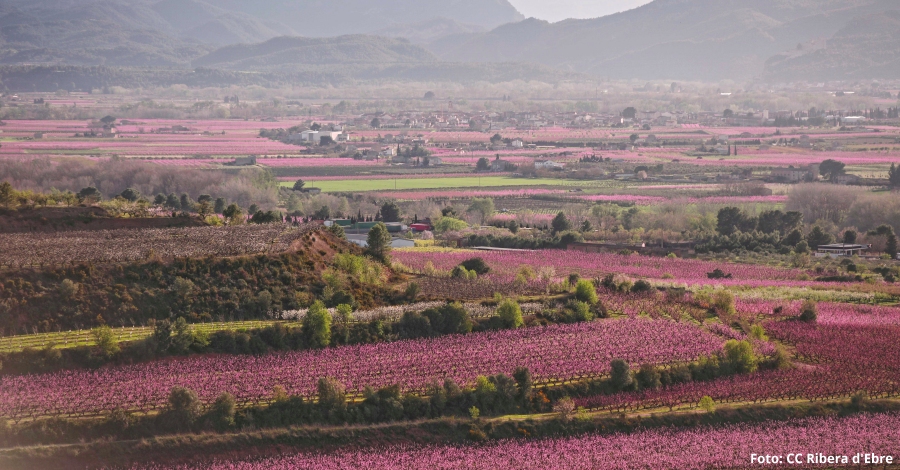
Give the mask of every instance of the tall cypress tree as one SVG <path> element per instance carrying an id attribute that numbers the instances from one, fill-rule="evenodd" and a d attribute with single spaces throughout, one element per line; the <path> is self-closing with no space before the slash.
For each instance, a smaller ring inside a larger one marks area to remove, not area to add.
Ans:
<path id="1" fill-rule="evenodd" d="M 898 167 L 894 164 L 892 164 L 889 173 L 889 181 L 891 186 L 896 188 L 900 188 L 900 167 Z"/>

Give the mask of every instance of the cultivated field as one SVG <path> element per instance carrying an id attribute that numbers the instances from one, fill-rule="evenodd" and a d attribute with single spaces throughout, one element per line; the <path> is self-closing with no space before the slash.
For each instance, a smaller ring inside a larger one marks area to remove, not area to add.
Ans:
<path id="1" fill-rule="evenodd" d="M 311 226 L 295 227 L 279 224 L 260 226 L 206 227 L 163 229 L 41 233 L 43 234 L 0 234 L 0 266 L 12 267 L 39 266 L 58 266 L 85 263 L 120 263 L 158 258 L 165 259 L 184 257 L 235 256 L 262 253 L 279 253 L 288 249 L 292 242 L 300 238 L 315 227 Z"/>
<path id="2" fill-rule="evenodd" d="M 337 91 L 252 89 L 232 89 L 169 90 L 156 102 L 139 92 L 1 96 L 0 161 L 0 216 L 10 232 L 0 238 L 0 468 L 44 468 L 48 465 L 145 469 L 455 468 L 768 468 L 749 464 L 751 453 L 892 454 L 900 418 L 900 264 L 897 260 L 900 202 L 900 132 L 893 101 L 875 101 L 873 87 L 846 99 L 804 91 L 803 103 L 846 107 L 827 113 L 886 115 L 857 126 L 824 121 L 825 111 L 772 112 L 791 126 L 730 126 L 757 109 L 722 114 L 723 106 L 742 108 L 724 93 L 675 92 L 696 85 L 664 83 L 656 92 L 640 92 L 630 84 L 594 100 L 571 102 L 485 92 L 496 98 L 460 99 L 467 87 L 432 99 L 340 99 Z M 794 102 L 789 92 L 744 90 L 734 96 L 755 107 Z M 327 221 L 389 222 L 360 234 Z M 331 132 L 320 143 L 300 141 L 302 131 Z M 188 221 L 196 227 L 167 228 L 166 221 Z M 858 109 L 876 102 L 890 110 Z"/>

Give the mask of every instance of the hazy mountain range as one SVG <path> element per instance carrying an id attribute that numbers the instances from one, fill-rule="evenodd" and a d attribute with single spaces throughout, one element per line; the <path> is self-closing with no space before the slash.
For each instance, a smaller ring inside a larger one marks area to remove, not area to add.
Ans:
<path id="1" fill-rule="evenodd" d="M 532 19 L 499 27 L 487 33 L 468 35 L 465 39 L 455 38 L 452 42 L 437 44 L 431 49 L 444 60 L 499 61 L 526 60 L 565 69 L 616 78 L 746 79 L 763 74 L 768 60 L 774 56 L 795 50 L 798 45 L 817 39 L 828 39 L 849 29 L 865 29 L 865 24 L 875 19 L 871 15 L 900 9 L 897 0 L 657 0 L 636 9 L 596 19 L 563 21 L 554 24 Z M 802 67 L 780 63 L 774 71 L 789 78 L 802 78 L 786 72 L 790 67 L 798 72 L 820 75 L 819 67 L 830 68 L 810 58 Z M 835 71 L 843 74 L 852 70 L 857 56 L 869 56 L 872 52 L 864 48 L 847 46 L 839 56 L 847 56 L 847 70 Z M 896 61 L 899 57 L 892 54 L 876 60 Z"/>
<path id="2" fill-rule="evenodd" d="M 207 67 L 239 71 L 300 72 L 345 66 L 384 71 L 396 66 L 401 69 L 442 70 L 454 78 L 477 69 L 535 71 L 541 76 L 574 73 L 613 78 L 717 80 L 721 79 L 820 80 L 852 78 L 896 78 L 900 69 L 900 5 L 894 0 L 658 0 L 632 10 L 595 19 L 549 22 L 525 18 L 506 0 L 106 0 L 93 2 L 80 0 L 5 0 L 0 7 L 0 65 L 47 64 L 174 67 L 178 68 Z"/>

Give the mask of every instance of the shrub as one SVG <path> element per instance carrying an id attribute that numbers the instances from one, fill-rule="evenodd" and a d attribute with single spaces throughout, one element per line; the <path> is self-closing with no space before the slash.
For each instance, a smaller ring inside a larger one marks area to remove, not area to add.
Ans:
<path id="1" fill-rule="evenodd" d="M 217 397 L 210 409 L 210 418 L 215 429 L 219 431 L 223 431 L 234 425 L 234 420 L 236 409 L 236 405 L 235 398 L 230 393 L 224 392 Z"/>
<path id="2" fill-rule="evenodd" d="M 460 265 L 452 269 L 451 276 L 454 278 L 460 279 L 473 280 L 477 279 L 478 274 L 474 271 L 467 270 L 464 266 Z"/>
<path id="3" fill-rule="evenodd" d="M 106 325 L 93 329 L 91 333 L 94 338 L 101 355 L 108 359 L 120 352 L 120 348 L 118 343 L 115 339 L 111 328 Z"/>
<path id="4" fill-rule="evenodd" d="M 79 288 L 78 284 L 69 279 L 64 279 L 60 284 L 58 290 L 61 298 L 65 300 L 70 300 L 75 297 L 78 292 Z"/>
<path id="5" fill-rule="evenodd" d="M 566 304 L 566 308 L 570 313 L 573 320 L 577 322 L 586 322 L 594 320 L 594 315 L 589 304 L 576 300 L 571 300 Z"/>
<path id="6" fill-rule="evenodd" d="M 473 325 L 468 313 L 460 304 L 454 303 L 449 303 L 441 307 L 428 309 L 422 312 L 423 316 L 427 317 L 434 331 L 440 334 L 463 334 L 471 332 Z"/>
<path id="7" fill-rule="evenodd" d="M 733 315 L 736 313 L 734 296 L 729 290 L 717 290 L 713 295 L 712 304 L 716 310 L 718 315 L 722 316 L 725 315 Z"/>
<path id="8" fill-rule="evenodd" d="M 306 345 L 311 348 L 323 348 L 329 346 L 331 339 L 331 316 L 321 301 L 317 301 L 309 308 L 305 317 L 303 318 L 302 327 L 303 334 Z"/>
<path id="9" fill-rule="evenodd" d="M 252 216 L 249 223 L 258 224 L 269 224 L 283 221 L 282 215 L 279 212 L 269 211 L 264 212 L 258 209 Z"/>
<path id="10" fill-rule="evenodd" d="M 649 364 L 644 364 L 635 375 L 635 378 L 640 389 L 647 389 L 656 390 L 661 387 L 661 378 L 660 374 L 655 367 Z"/>
<path id="11" fill-rule="evenodd" d="M 523 406 L 526 405 L 531 395 L 533 388 L 533 380 L 529 369 L 525 367 L 519 367 L 513 372 L 513 377 L 516 382 L 518 390 L 518 399 Z"/>
<path id="12" fill-rule="evenodd" d="M 644 293 L 651 292 L 653 289 L 652 285 L 648 282 L 644 280 L 639 280 L 634 283 L 631 289 L 631 293 Z"/>
<path id="13" fill-rule="evenodd" d="M 607 309 L 603 302 L 598 302 L 591 307 L 591 311 L 593 314 L 594 318 L 608 318 L 609 314 Z"/>
<path id="14" fill-rule="evenodd" d="M 171 388 L 168 400 L 168 411 L 161 416 L 168 418 L 168 424 L 180 429 L 189 428 L 201 413 L 201 403 L 197 394 L 192 390 L 182 387 L 176 387 Z"/>
<path id="15" fill-rule="evenodd" d="M 727 363 L 732 372 L 737 373 L 751 373 L 756 371 L 758 366 L 756 357 L 754 354 L 752 346 L 748 341 L 729 340 L 724 344 L 725 358 Z"/>
<path id="16" fill-rule="evenodd" d="M 172 335 L 170 339 L 169 352 L 175 354 L 186 354 L 192 349 L 197 349 L 202 350 L 210 343 L 207 335 L 200 333 L 195 333 L 192 328 L 183 317 L 179 317 L 172 326 Z"/>
<path id="17" fill-rule="evenodd" d="M 338 417 L 340 413 L 346 409 L 346 396 L 344 386 L 338 380 L 328 377 L 319 380 L 317 387 L 318 397 L 318 403 L 319 407 L 325 416 Z"/>
<path id="18" fill-rule="evenodd" d="M 407 285 L 407 287 L 405 290 L 405 296 L 408 300 L 413 301 L 420 295 L 421 289 L 418 283 L 412 282 Z"/>
<path id="19" fill-rule="evenodd" d="M 465 230 L 469 226 L 465 221 L 457 219 L 450 217 L 442 217 L 435 225 L 435 233 L 442 234 L 446 232 L 457 231 Z"/>
<path id="20" fill-rule="evenodd" d="M 527 265 L 523 265 L 518 268 L 517 273 L 517 277 L 521 277 L 527 281 L 533 281 L 537 276 L 533 268 Z"/>
<path id="21" fill-rule="evenodd" d="M 755 339 L 762 341 L 767 341 L 768 339 L 765 332 L 764 328 L 758 324 L 753 324 L 750 329 L 749 336 Z"/>
<path id="22" fill-rule="evenodd" d="M 712 413 L 715 412 L 715 403 L 710 396 L 705 396 L 700 399 L 698 406 L 704 410 L 708 413 Z"/>
<path id="23" fill-rule="evenodd" d="M 727 274 L 723 271 L 722 270 L 717 268 L 713 272 L 707 273 L 707 277 L 710 279 L 728 279 L 732 278 L 732 274 Z"/>
<path id="24" fill-rule="evenodd" d="M 569 397 L 565 397 L 557 401 L 553 406 L 553 411 L 558 414 L 559 418 L 564 421 L 570 420 L 575 410 L 575 404 L 573 400 Z"/>
<path id="25" fill-rule="evenodd" d="M 412 339 L 431 336 L 433 332 L 429 318 L 413 311 L 405 312 L 396 326 L 397 332 L 401 338 Z"/>
<path id="26" fill-rule="evenodd" d="M 596 304 L 599 300 L 594 284 L 588 280 L 579 280 L 575 287 L 575 298 L 579 301 L 592 305 Z"/>
<path id="27" fill-rule="evenodd" d="M 633 383 L 633 377 L 630 369 L 628 365 L 625 361 L 616 359 L 611 362 L 611 373 L 610 382 L 614 389 L 620 391 L 625 390 L 631 387 Z"/>
<path id="28" fill-rule="evenodd" d="M 346 235 L 345 231 L 343 227 L 337 224 L 333 224 L 328 230 L 336 237 L 340 239 L 346 239 Z"/>
<path id="29" fill-rule="evenodd" d="M 497 309 L 497 314 L 499 317 L 505 328 L 513 329 L 518 328 L 524 325 L 521 308 L 517 302 L 507 299 L 500 304 Z"/>
<path id="30" fill-rule="evenodd" d="M 567 231 L 560 234 L 559 240 L 556 244 L 559 248 L 564 248 L 573 243 L 580 243 L 584 242 L 584 238 L 582 234 L 578 232 L 572 231 Z"/>
<path id="31" fill-rule="evenodd" d="M 816 322 L 818 315 L 818 310 L 816 302 L 811 300 L 807 300 L 802 303 L 801 312 L 799 318 L 801 321 L 813 323 Z"/>
<path id="32" fill-rule="evenodd" d="M 861 391 L 851 396 L 851 404 L 858 409 L 862 407 L 868 399 L 868 395 L 865 391 Z"/>
<path id="33" fill-rule="evenodd" d="M 787 352 L 783 346 L 779 345 L 775 348 L 775 353 L 770 362 L 770 366 L 776 370 L 780 370 L 789 369 L 793 367 L 789 356 Z"/>
<path id="34" fill-rule="evenodd" d="M 481 257 L 477 257 L 462 262 L 460 265 L 470 271 L 474 271 L 480 276 L 488 273 L 491 269 L 485 262 Z"/>

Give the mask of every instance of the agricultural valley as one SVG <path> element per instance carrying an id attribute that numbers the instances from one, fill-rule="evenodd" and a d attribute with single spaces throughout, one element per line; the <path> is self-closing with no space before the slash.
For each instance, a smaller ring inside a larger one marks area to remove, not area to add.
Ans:
<path id="1" fill-rule="evenodd" d="M 0 469 L 254 470 L 269 469 L 627 469 L 898 468 L 900 414 L 900 78 L 897 74 L 896 4 L 871 0 L 845 2 L 660 0 L 598 19 L 526 20 L 520 1 L 357 1 L 119 0 L 86 6 L 62 0 L 14 1 L 0 7 Z"/>

